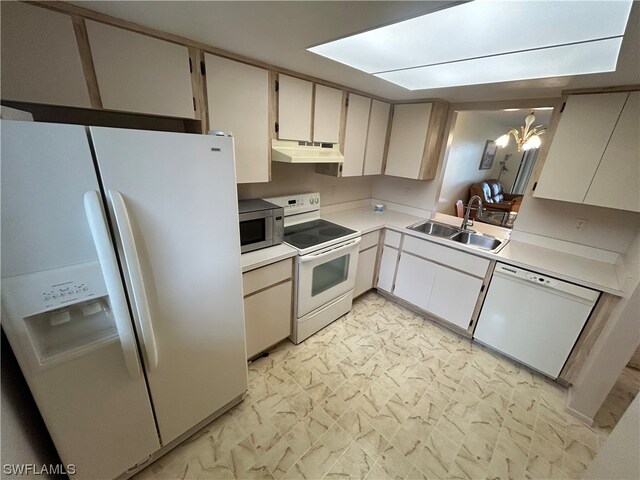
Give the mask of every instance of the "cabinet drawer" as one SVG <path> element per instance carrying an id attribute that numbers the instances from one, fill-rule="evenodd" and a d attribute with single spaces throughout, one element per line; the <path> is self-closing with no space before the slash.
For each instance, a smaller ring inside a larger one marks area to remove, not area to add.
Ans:
<path id="1" fill-rule="evenodd" d="M 289 281 L 248 297 L 244 299 L 247 358 L 250 358 L 289 336 L 291 332 L 292 302 L 292 281 Z"/>
<path id="2" fill-rule="evenodd" d="M 457 269 L 482 278 L 485 276 L 490 263 L 489 260 L 482 258 L 424 240 L 407 235 L 403 245 L 403 251 L 409 252 L 422 257 L 433 260 L 446 266 Z"/>
<path id="3" fill-rule="evenodd" d="M 399 248 L 402 235 L 402 234 L 399 233 L 391 230 L 385 230 L 384 244 L 387 245 L 397 248 Z"/>
<path id="4" fill-rule="evenodd" d="M 292 259 L 288 259 L 247 272 L 243 274 L 243 283 L 244 297 L 252 293 L 270 286 L 292 277 Z"/>
<path id="5" fill-rule="evenodd" d="M 361 252 L 367 249 L 378 245 L 380 232 L 376 231 L 372 232 L 362 235 L 359 250 Z"/>

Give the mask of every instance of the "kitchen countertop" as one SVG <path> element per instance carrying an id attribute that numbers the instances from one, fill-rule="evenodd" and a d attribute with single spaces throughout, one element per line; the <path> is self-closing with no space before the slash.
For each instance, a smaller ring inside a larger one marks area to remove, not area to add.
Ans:
<path id="1" fill-rule="evenodd" d="M 242 254 L 241 257 L 241 262 L 242 272 L 244 273 L 272 263 L 296 256 L 297 254 L 297 250 L 285 244 L 281 244 L 265 248 Z"/>
<path id="2" fill-rule="evenodd" d="M 528 268 L 543 274 L 622 297 L 624 293 L 620 285 L 615 265 L 608 263 L 523 242 L 510 240 L 498 253 L 483 251 L 442 238 L 427 235 L 407 229 L 408 226 L 427 219 L 426 218 L 386 209 L 382 212 L 375 212 L 372 207 L 362 207 L 323 215 L 323 219 L 366 233 L 384 228 L 388 228 L 472 254 L 524 268 Z M 471 229 L 481 233 L 485 233 L 501 239 L 508 240 L 510 230 L 476 222 Z M 431 215 L 430 220 L 459 226 L 461 221 L 459 218 L 436 213 Z"/>

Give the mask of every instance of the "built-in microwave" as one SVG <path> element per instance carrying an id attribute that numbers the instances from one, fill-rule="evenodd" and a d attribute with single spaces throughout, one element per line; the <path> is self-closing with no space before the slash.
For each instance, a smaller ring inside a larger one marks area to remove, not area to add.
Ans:
<path id="1" fill-rule="evenodd" d="M 241 252 L 244 253 L 279 244 L 283 242 L 284 232 L 284 212 L 283 208 L 261 199 L 248 199 L 238 201 Z"/>

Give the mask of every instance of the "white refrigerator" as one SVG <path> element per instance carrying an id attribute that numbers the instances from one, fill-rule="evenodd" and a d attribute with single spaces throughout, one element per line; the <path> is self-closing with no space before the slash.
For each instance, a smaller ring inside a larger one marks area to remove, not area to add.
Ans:
<path id="1" fill-rule="evenodd" d="M 233 139 L 229 136 L 210 136 L 42 123 L 1 121 L 2 324 L 63 463 L 75 465 L 77 479 L 107 479 L 126 475 L 178 443 L 183 437 L 239 402 L 247 389 L 247 377 Z"/>

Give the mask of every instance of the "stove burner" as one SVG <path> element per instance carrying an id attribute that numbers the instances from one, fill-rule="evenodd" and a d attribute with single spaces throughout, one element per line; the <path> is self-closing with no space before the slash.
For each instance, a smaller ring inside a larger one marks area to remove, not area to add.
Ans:
<path id="1" fill-rule="evenodd" d="M 312 245 L 318 242 L 320 237 L 313 235 L 301 233 L 300 233 L 298 234 L 294 234 L 291 238 L 292 241 L 296 243 L 307 244 Z"/>
<path id="2" fill-rule="evenodd" d="M 340 227 L 329 227 L 321 229 L 320 228 L 319 234 L 331 237 L 340 235 L 344 234 L 345 230 L 344 228 Z"/>

